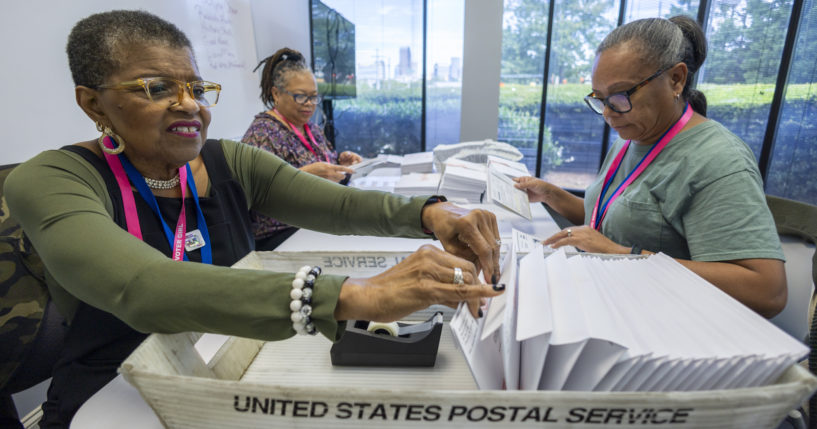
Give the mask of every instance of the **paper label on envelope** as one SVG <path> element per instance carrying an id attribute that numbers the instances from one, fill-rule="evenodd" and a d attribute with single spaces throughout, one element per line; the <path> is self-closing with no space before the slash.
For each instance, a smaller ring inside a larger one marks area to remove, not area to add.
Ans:
<path id="1" fill-rule="evenodd" d="M 504 174 L 494 169 L 489 168 L 487 174 L 487 185 L 488 201 L 501 206 L 529 220 L 533 220 L 530 208 L 530 202 L 526 192 L 514 187 L 514 182 Z"/>

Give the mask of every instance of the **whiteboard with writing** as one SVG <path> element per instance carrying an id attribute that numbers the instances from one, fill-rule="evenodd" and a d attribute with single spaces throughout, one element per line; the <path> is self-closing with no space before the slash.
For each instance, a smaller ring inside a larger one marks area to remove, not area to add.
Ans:
<path id="1" fill-rule="evenodd" d="M 0 37 L 4 42 L 0 53 L 3 65 L 0 69 L 0 129 L 3 133 L 0 143 L 0 165 L 21 162 L 44 150 L 92 139 L 98 136 L 93 123 L 76 104 L 65 48 L 69 32 L 77 21 L 94 13 L 117 9 L 143 9 L 176 24 L 191 40 L 202 78 L 222 84 L 223 89 L 217 106 L 212 107 L 213 118 L 208 133 L 209 138 L 240 138 L 256 114 L 264 108 L 260 100 L 258 75 L 252 71 L 258 61 L 256 52 L 250 0 L 85 0 L 81 1 L 29 0 L 5 3 L 0 19 Z"/>

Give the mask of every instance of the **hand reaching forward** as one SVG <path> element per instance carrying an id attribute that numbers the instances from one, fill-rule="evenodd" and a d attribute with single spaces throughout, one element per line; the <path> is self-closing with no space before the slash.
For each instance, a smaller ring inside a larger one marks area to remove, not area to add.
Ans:
<path id="1" fill-rule="evenodd" d="M 349 278 L 343 283 L 334 315 L 336 320 L 366 320 L 386 322 L 398 320 L 416 311 L 424 309 L 433 304 L 442 304 L 454 308 L 462 301 L 467 301 L 472 315 L 477 318 L 482 298 L 492 297 L 503 293 L 493 289 L 490 285 L 478 283 L 476 268 L 473 263 L 441 250 L 433 245 L 425 245 L 398 264 L 381 274 L 368 278 Z M 459 268 L 462 273 L 461 283 L 455 283 L 455 268 Z"/>
<path id="2" fill-rule="evenodd" d="M 338 164 L 345 166 L 352 165 L 362 161 L 362 157 L 356 153 L 351 151 L 345 151 L 340 153 L 338 157 Z"/>
<path id="3" fill-rule="evenodd" d="M 553 188 L 555 188 L 555 186 L 548 182 L 534 177 L 519 177 L 512 179 L 516 182 L 515 187 L 527 192 L 530 202 L 543 202 L 547 203 Z"/>
<path id="4" fill-rule="evenodd" d="M 630 248 L 617 244 L 596 230 L 586 225 L 566 228 L 562 230 L 543 241 L 543 244 L 556 248 L 566 245 L 571 245 L 586 252 L 614 254 L 626 254 L 630 253 Z"/>
<path id="5" fill-rule="evenodd" d="M 300 170 L 332 181 L 337 183 L 344 179 L 346 174 L 353 174 L 355 170 L 344 166 L 331 164 L 324 162 L 317 162 L 300 167 Z"/>
<path id="6" fill-rule="evenodd" d="M 422 214 L 422 225 L 433 232 L 447 251 L 474 264 L 477 272 L 482 269 L 486 283 L 495 283 L 500 274 L 499 264 L 500 242 L 500 237 L 495 215 L 487 210 L 471 210 L 460 207 L 448 202 L 438 202 L 424 207 Z"/>

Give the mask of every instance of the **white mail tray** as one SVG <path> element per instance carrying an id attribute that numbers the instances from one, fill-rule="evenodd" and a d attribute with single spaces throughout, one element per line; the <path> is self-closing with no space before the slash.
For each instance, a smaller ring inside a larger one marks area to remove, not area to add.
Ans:
<path id="1" fill-rule="evenodd" d="M 686 392 L 631 392 L 621 393 L 542 391 L 478 391 L 460 350 L 456 350 L 449 328 L 444 326 L 435 367 L 428 368 L 390 368 L 332 367 L 330 360 L 330 341 L 320 336 L 301 336 L 278 342 L 270 342 L 234 337 L 229 338 L 208 363 L 194 347 L 201 334 L 150 335 L 122 364 L 119 372 L 136 387 L 167 428 L 249 428 L 270 427 L 293 428 L 405 428 L 430 427 L 494 428 L 509 427 L 596 428 L 600 427 L 729 428 L 774 428 L 787 412 L 801 404 L 817 387 L 817 378 L 798 365 L 792 366 L 773 384 L 762 387 L 727 390 Z M 287 263 L 297 267 L 317 258 L 332 258 L 331 254 L 279 254 L 262 252 L 252 254 L 235 266 L 282 270 Z M 399 254 L 369 253 L 345 253 L 359 258 L 354 271 L 361 275 L 362 264 L 376 271 L 379 259 L 400 258 Z M 330 268 L 324 272 L 341 272 Z"/>

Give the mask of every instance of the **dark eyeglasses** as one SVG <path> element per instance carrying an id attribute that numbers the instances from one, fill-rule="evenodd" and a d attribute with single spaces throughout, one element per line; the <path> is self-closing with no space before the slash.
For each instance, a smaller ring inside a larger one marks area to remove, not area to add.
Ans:
<path id="1" fill-rule="evenodd" d="M 586 103 L 595 113 L 602 115 L 605 105 L 615 112 L 622 113 L 626 113 L 632 110 L 632 105 L 630 99 L 631 95 L 668 69 L 661 69 L 630 89 L 625 91 L 612 94 L 605 98 L 600 98 L 595 96 L 595 92 L 592 92 L 583 98 Z"/>
<path id="2" fill-rule="evenodd" d="M 316 105 L 321 102 L 323 96 L 319 95 L 311 95 L 297 93 L 293 93 L 283 89 L 277 88 L 282 92 L 287 94 L 291 96 L 296 103 L 304 105 L 308 102 L 311 104 Z"/>

